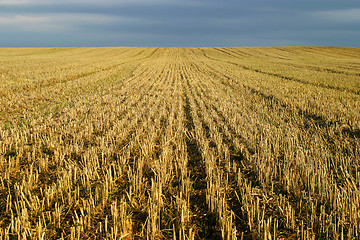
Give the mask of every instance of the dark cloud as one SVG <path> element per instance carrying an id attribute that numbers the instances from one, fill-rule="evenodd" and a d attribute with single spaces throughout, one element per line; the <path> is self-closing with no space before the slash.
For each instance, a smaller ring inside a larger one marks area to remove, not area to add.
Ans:
<path id="1" fill-rule="evenodd" d="M 278 0 L 272 1 L 268 0 L 238 1 L 233 0 L 223 1 L 210 0 L 184 1 L 177 0 L 169 1 L 113 1 L 109 0 L 99 1 L 68 1 L 56 2 L 49 4 L 49 1 L 29 0 L 27 4 L 0 4 L 0 46 L 150 46 L 264 46 L 287 45 L 322 45 L 345 46 L 359 46 L 356 40 L 360 38 L 359 18 L 360 4 L 358 0 L 339 1 L 329 0 L 296 0 L 292 1 Z"/>

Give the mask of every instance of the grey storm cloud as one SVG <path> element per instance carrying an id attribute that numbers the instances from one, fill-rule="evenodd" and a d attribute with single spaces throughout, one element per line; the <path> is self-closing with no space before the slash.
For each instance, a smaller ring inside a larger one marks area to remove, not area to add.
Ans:
<path id="1" fill-rule="evenodd" d="M 292 1 L 278 0 L 246 0 L 242 1 L 228 0 L 223 1 L 217 0 L 107 0 L 100 1 L 90 0 L 64 0 L 60 1 L 50 0 L 0 0 L 0 47 L 25 46 L 23 47 L 40 46 L 173 46 L 264 46 L 289 45 L 308 45 L 359 46 L 357 39 L 360 39 L 360 2 L 356 0 L 341 1 L 327 0 L 296 0 Z"/>

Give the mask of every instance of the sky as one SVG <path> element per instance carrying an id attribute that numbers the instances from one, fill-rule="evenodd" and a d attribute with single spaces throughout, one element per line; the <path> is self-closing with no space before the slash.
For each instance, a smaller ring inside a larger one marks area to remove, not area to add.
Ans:
<path id="1" fill-rule="evenodd" d="M 267 46 L 339 46 L 360 47 L 360 0 L 0 0 L 0 47 L 95 47 L 118 46 L 145 47 L 188 47 Z"/>

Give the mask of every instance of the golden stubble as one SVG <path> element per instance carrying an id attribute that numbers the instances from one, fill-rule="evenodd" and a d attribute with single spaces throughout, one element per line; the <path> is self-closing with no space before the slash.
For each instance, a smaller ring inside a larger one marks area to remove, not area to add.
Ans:
<path id="1" fill-rule="evenodd" d="M 71 48 L 47 49 L 0 49 L 0 239 L 296 239 L 359 239 L 360 215 L 360 180 L 359 161 L 360 157 L 359 70 L 360 49 L 355 48 L 328 48 L 290 47 L 286 48 Z"/>

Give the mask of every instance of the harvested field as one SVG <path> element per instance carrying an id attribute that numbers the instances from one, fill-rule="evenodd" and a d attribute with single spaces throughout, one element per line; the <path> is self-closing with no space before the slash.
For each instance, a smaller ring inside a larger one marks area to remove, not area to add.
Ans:
<path id="1" fill-rule="evenodd" d="M 273 47 L 269 48 L 74 48 L 0 49 L 0 239 L 302 239 L 360 239 L 360 48 L 320 47 Z"/>

